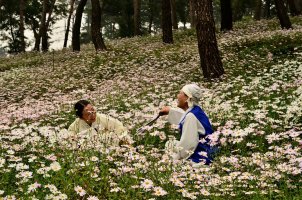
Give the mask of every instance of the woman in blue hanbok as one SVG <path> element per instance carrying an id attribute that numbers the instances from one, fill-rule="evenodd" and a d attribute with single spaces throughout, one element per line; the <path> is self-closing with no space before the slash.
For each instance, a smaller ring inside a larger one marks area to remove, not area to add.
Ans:
<path id="1" fill-rule="evenodd" d="M 177 96 L 178 103 L 177 108 L 173 108 L 166 106 L 162 108 L 160 112 L 168 115 L 168 121 L 172 124 L 178 124 L 181 136 L 179 141 L 175 140 L 174 141 L 170 140 L 166 143 L 166 147 L 172 155 L 171 155 L 174 160 L 189 159 L 195 163 L 203 163 L 207 165 L 211 163 L 213 159 L 213 155 L 215 151 L 216 147 L 211 146 L 210 138 L 209 137 L 213 132 L 211 124 L 207 116 L 198 104 L 203 92 L 203 90 L 195 84 L 186 85 L 182 88 Z"/>

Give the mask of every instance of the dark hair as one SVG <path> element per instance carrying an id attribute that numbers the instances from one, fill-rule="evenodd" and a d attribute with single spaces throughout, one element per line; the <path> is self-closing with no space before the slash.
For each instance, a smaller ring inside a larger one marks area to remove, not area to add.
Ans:
<path id="1" fill-rule="evenodd" d="M 87 106 L 89 103 L 90 105 L 90 102 L 86 100 L 81 100 L 77 102 L 74 106 L 75 112 L 77 117 L 78 117 L 82 118 L 83 114 L 83 111 L 86 105 Z"/>

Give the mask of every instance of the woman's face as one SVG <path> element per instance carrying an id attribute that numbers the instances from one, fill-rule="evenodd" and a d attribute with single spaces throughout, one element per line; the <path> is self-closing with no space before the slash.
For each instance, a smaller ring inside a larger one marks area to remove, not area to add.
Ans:
<path id="1" fill-rule="evenodd" d="M 96 117 L 96 111 L 92 105 L 90 104 L 89 104 L 85 106 L 83 112 L 82 119 L 86 121 L 87 123 L 91 125 L 94 121 L 95 123 Z"/>
<path id="2" fill-rule="evenodd" d="M 185 111 L 188 107 L 188 103 L 187 102 L 188 96 L 182 91 L 181 90 L 177 96 L 178 103 L 177 107 L 178 105 L 178 107 L 184 109 Z"/>

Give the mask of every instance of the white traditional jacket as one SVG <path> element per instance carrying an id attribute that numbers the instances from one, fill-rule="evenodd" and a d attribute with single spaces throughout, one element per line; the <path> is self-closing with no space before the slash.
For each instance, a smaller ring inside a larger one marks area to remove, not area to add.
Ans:
<path id="1" fill-rule="evenodd" d="M 90 129 L 97 132 L 104 131 L 113 132 L 118 134 L 121 133 L 122 133 L 127 130 L 126 129 L 120 121 L 109 116 L 104 114 L 101 114 L 97 113 L 96 116 L 96 120 L 91 126 L 86 123 L 83 119 L 79 118 L 76 119 L 70 126 L 68 130 L 70 133 L 77 134 L 83 131 Z"/>
<path id="2" fill-rule="evenodd" d="M 107 144 L 111 143 L 112 145 L 116 145 L 120 142 L 119 141 L 124 139 L 128 137 L 127 132 L 127 130 L 120 121 L 109 116 L 104 114 L 101 114 L 97 113 L 95 122 L 93 122 L 91 126 L 84 121 L 83 119 L 79 118 L 78 118 L 69 126 L 68 131 L 70 136 L 75 138 L 78 139 L 85 139 L 92 140 L 96 141 L 96 140 L 102 143 L 107 143 Z"/>

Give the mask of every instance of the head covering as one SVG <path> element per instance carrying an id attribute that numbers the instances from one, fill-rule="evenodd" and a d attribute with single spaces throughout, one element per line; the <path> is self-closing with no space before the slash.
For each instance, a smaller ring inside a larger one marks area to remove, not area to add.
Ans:
<path id="1" fill-rule="evenodd" d="M 203 91 L 200 87 L 195 84 L 187 84 L 189 85 L 185 85 L 181 90 L 189 97 L 187 101 L 188 102 L 188 106 L 191 107 L 194 105 L 198 104 L 199 101 L 202 95 Z"/>

